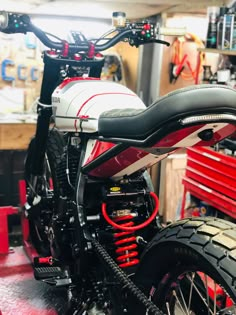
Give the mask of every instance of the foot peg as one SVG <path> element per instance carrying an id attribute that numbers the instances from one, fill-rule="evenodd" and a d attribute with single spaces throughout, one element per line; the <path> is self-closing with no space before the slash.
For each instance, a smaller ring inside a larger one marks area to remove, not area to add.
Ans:
<path id="1" fill-rule="evenodd" d="M 43 280 L 51 278 L 55 278 L 59 277 L 60 278 L 65 277 L 65 275 L 61 268 L 59 267 L 48 266 L 46 267 L 35 267 L 34 270 L 34 276 L 36 280 Z"/>
<path id="2" fill-rule="evenodd" d="M 67 272 L 63 271 L 60 267 L 46 266 L 48 267 L 35 267 L 34 270 L 34 276 L 36 280 L 40 280 L 48 284 L 56 286 L 67 286 L 71 284 L 72 283 L 71 278 L 68 277 Z"/>

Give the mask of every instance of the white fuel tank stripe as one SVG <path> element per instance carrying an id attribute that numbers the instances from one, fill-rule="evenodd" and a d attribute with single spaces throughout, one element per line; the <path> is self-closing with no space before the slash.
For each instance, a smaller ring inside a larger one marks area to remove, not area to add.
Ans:
<path id="1" fill-rule="evenodd" d="M 198 135 L 201 131 L 208 129 L 212 129 L 215 133 L 216 132 L 228 125 L 228 123 L 213 123 L 211 124 L 207 124 L 202 127 L 175 144 L 174 147 L 186 147 L 193 146 L 199 142 L 200 142 Z"/>

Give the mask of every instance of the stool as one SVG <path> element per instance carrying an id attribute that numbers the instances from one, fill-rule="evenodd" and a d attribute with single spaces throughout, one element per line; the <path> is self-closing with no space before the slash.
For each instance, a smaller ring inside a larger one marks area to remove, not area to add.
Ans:
<path id="1" fill-rule="evenodd" d="M 8 215 L 17 214 L 18 212 L 18 208 L 11 206 L 3 206 L 1 207 L 0 208 L 0 254 L 7 254 L 10 252 L 9 249 L 9 245 L 8 226 Z"/>
<path id="2" fill-rule="evenodd" d="M 21 220 L 22 233 L 23 241 L 23 246 L 26 253 L 28 257 L 33 264 L 35 257 L 38 257 L 39 255 L 30 240 L 29 219 L 25 216 L 24 211 L 22 211 Z M 20 207 L 23 208 L 25 203 L 26 203 L 26 184 L 25 180 L 19 180 L 19 193 L 20 203 Z"/>

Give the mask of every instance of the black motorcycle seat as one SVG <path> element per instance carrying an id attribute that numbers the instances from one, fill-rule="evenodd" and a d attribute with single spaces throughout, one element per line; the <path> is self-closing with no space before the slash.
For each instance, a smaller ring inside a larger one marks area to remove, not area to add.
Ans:
<path id="1" fill-rule="evenodd" d="M 107 138 L 116 138 L 134 140 L 144 140 L 154 132 L 164 127 L 169 123 L 174 121 L 178 121 L 183 118 L 195 115 L 214 114 L 232 114 L 236 116 L 236 90 L 228 86 L 221 85 L 201 84 L 179 89 L 168 94 L 162 97 L 149 106 L 143 109 L 133 109 L 129 108 L 123 109 L 113 109 L 102 113 L 99 118 L 98 125 L 98 135 Z"/>

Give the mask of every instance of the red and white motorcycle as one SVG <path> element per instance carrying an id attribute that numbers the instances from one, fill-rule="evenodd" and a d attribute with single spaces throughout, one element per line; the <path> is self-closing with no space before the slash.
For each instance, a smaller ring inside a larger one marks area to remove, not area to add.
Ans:
<path id="1" fill-rule="evenodd" d="M 43 52 L 44 69 L 41 93 L 38 102 L 38 116 L 36 133 L 29 146 L 25 166 L 25 178 L 27 186 L 27 202 L 25 206 L 25 215 L 29 221 L 31 242 L 40 256 L 34 261 L 35 278 L 56 286 L 65 285 L 72 293 L 71 304 L 67 314 L 198 314 L 235 314 L 236 290 L 236 255 L 236 229 L 234 224 L 217 218 L 188 218 L 163 227 L 158 216 L 158 198 L 153 190 L 147 169 L 180 148 L 194 146 L 213 146 L 236 131 L 236 89 L 218 85 L 198 85 L 178 90 L 163 97 L 147 107 L 137 95 L 126 87 L 115 82 L 107 82 L 100 79 L 104 59 L 101 52 L 121 41 L 137 46 L 148 43 L 167 44 L 158 38 L 161 33 L 161 27 L 147 22 L 126 22 L 99 39 L 89 41 L 79 32 L 73 32 L 74 43 L 55 38 L 33 25 L 29 16 L 1 11 L 0 16 L 0 31 L 7 33 L 20 33 L 33 32 L 49 49 Z"/>

